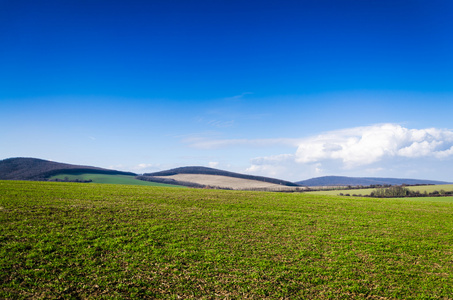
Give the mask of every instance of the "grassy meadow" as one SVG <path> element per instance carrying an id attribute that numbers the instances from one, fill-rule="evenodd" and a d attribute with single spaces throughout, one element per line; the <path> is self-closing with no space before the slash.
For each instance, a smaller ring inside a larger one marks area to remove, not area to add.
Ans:
<path id="1" fill-rule="evenodd" d="M 413 201 L 433 202 L 446 202 L 453 203 L 453 196 L 444 196 L 440 197 L 411 197 L 410 200 Z M 397 199 L 403 200 L 408 200 L 409 198 L 405 197 L 407 198 L 394 198 Z"/>
<path id="2" fill-rule="evenodd" d="M 0 181 L 0 299 L 189 299 L 453 299 L 453 203 L 404 199 L 382 199 L 279 193 L 167 188 L 163 187 L 47 182 Z"/>
<path id="3" fill-rule="evenodd" d="M 127 175 L 116 175 L 104 174 L 86 173 L 81 174 L 59 174 L 51 177 L 48 179 L 53 180 L 57 179 L 64 180 L 68 179 L 72 181 L 79 180 L 83 181 L 90 180 L 94 183 L 114 184 L 133 185 L 155 186 L 174 187 L 181 187 L 181 186 L 158 183 L 146 181 L 135 179 L 135 176 Z"/>
<path id="4" fill-rule="evenodd" d="M 325 195 L 336 196 L 340 194 L 340 193 L 344 194 L 357 195 L 369 195 L 377 188 L 367 188 L 363 189 L 347 189 L 329 190 L 311 191 L 306 193 L 318 195 Z M 431 193 L 435 191 L 442 191 L 440 190 L 449 191 L 453 191 L 453 184 L 447 184 L 445 185 L 434 185 L 412 186 L 407 186 L 405 187 L 413 191 L 420 191 L 420 193 L 425 193 L 423 192 Z"/>

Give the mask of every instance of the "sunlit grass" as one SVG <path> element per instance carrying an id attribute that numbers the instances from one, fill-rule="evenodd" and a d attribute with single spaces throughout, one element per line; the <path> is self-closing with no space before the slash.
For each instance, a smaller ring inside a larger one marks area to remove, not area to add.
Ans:
<path id="1" fill-rule="evenodd" d="M 453 290 L 453 203 L 325 196 L 299 194 L 251 192 L 89 184 L 0 181 L 0 298 L 22 299 L 37 298 L 130 298 L 259 299 L 395 299 L 452 299 Z"/>

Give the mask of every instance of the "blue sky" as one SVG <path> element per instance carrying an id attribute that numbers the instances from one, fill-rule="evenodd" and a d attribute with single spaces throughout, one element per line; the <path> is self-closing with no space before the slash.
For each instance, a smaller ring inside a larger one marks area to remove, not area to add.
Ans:
<path id="1" fill-rule="evenodd" d="M 405 177 L 452 181 L 453 145 L 452 113 L 453 109 L 453 3 L 449 1 L 346 1 L 81 1 L 40 1 L 0 0 L 0 154 L 0 159 L 12 157 L 34 157 L 69 163 L 100 166 L 141 173 L 181 166 L 196 165 L 211 166 L 232 171 L 296 180 L 325 175 Z"/>

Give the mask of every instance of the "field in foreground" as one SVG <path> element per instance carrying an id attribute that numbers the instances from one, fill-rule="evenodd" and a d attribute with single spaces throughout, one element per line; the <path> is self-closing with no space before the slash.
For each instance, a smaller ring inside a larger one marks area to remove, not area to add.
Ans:
<path id="1" fill-rule="evenodd" d="M 37 182 L 0 181 L 0 298 L 106 298 L 128 299 L 132 298 L 261 299 L 453 299 L 453 203 L 388 199 L 380 199 L 293 194 L 111 185 Z"/>

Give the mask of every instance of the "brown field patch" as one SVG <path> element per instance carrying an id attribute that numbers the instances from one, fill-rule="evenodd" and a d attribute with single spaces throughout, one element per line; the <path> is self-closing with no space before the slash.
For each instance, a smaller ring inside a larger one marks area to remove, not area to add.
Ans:
<path id="1" fill-rule="evenodd" d="M 245 179 L 226 176 L 217 175 L 195 174 L 175 174 L 177 175 L 165 176 L 153 176 L 157 178 L 162 178 L 173 179 L 179 181 L 191 182 L 203 185 L 212 186 L 223 188 L 228 188 L 237 190 L 252 189 L 263 189 L 290 190 L 294 190 L 300 187 L 293 187 L 276 184 L 262 181 Z"/>

